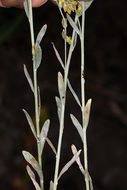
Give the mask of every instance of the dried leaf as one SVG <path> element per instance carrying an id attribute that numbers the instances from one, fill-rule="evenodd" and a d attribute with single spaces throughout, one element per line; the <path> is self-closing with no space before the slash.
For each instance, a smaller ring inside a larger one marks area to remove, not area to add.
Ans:
<path id="1" fill-rule="evenodd" d="M 89 99 L 86 104 L 85 109 L 85 128 L 87 128 L 89 122 L 90 112 L 91 105 L 92 101 L 93 100 Z"/>
<path id="2" fill-rule="evenodd" d="M 75 31 L 80 37 L 81 35 L 81 33 L 77 25 L 76 24 L 68 14 L 67 13 L 67 18 L 70 24 Z"/>
<path id="3" fill-rule="evenodd" d="M 36 42 L 35 49 L 35 65 L 36 63 L 35 69 L 37 70 L 39 67 L 41 63 L 42 57 L 42 50 L 39 44 L 37 43 Z"/>
<path id="4" fill-rule="evenodd" d="M 72 114 L 70 114 L 70 116 L 74 125 L 76 128 L 83 142 L 83 130 L 81 125 L 74 115 Z"/>
<path id="5" fill-rule="evenodd" d="M 26 110 L 24 108 L 23 111 L 26 117 L 32 132 L 35 138 L 37 139 L 37 137 L 34 125 L 32 120 L 30 116 Z"/>
<path id="6" fill-rule="evenodd" d="M 79 156 L 76 161 L 79 167 L 79 168 L 83 175 L 85 174 L 85 171 L 81 163 L 80 158 Z M 72 152 L 74 155 L 78 152 L 76 147 L 74 146 L 76 145 L 73 145 L 71 146 Z"/>
<path id="7" fill-rule="evenodd" d="M 27 169 L 28 174 L 30 177 L 34 185 L 36 190 L 41 190 L 41 189 L 38 183 L 37 182 L 34 174 L 30 167 L 27 165 L 26 169 Z"/>
<path id="8" fill-rule="evenodd" d="M 60 178 L 70 167 L 77 159 L 79 156 L 81 152 L 81 150 L 79 150 L 72 158 L 63 168 L 60 173 L 58 177 L 58 181 Z"/>
<path id="9" fill-rule="evenodd" d="M 50 189 L 48 190 L 53 190 L 53 181 L 50 181 Z"/>
<path id="10" fill-rule="evenodd" d="M 32 80 L 30 76 L 26 67 L 26 65 L 24 65 L 24 72 L 30 86 L 33 93 L 34 93 L 34 88 Z"/>
<path id="11" fill-rule="evenodd" d="M 42 127 L 41 134 L 40 132 L 40 137 L 41 151 L 41 155 L 44 147 L 45 142 L 45 138 L 46 138 L 49 130 L 50 120 L 48 120 L 50 119 L 46 120 Z"/>
<path id="12" fill-rule="evenodd" d="M 63 77 L 61 73 L 59 71 L 58 74 L 58 88 L 61 101 L 63 101 L 65 98 L 65 90 Z"/>
<path id="13" fill-rule="evenodd" d="M 47 25 L 45 24 L 41 29 L 37 36 L 36 43 L 40 44 L 45 34 L 47 29 Z"/>
<path id="14" fill-rule="evenodd" d="M 61 103 L 60 98 L 56 96 L 55 98 L 57 106 L 57 109 L 59 121 L 60 121 L 61 113 Z"/>
<path id="15" fill-rule="evenodd" d="M 29 22 L 30 22 L 29 13 L 28 1 L 26 0 L 24 0 L 24 9 Z"/>
<path id="16" fill-rule="evenodd" d="M 38 174 L 42 182 L 43 182 L 43 177 L 41 169 L 37 161 L 30 153 L 26 151 L 22 151 L 22 153 L 25 159 L 35 170 Z"/>

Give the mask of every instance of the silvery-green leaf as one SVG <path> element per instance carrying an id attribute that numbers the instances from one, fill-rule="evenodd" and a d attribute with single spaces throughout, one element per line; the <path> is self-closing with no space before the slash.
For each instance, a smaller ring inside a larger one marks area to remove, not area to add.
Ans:
<path id="1" fill-rule="evenodd" d="M 57 49 L 56 49 L 54 44 L 52 42 L 53 48 L 54 50 L 57 58 L 63 69 L 64 69 L 64 64 Z"/>
<path id="2" fill-rule="evenodd" d="M 73 45 L 73 48 L 72 50 L 73 52 L 77 43 L 77 33 L 75 33 Z"/>
<path id="3" fill-rule="evenodd" d="M 58 88 L 61 101 L 65 99 L 65 93 L 64 80 L 62 75 L 59 71 L 58 73 Z"/>
<path id="4" fill-rule="evenodd" d="M 40 118 L 41 106 L 41 99 L 40 92 L 40 88 L 38 86 L 38 106 L 39 112 L 39 116 Z"/>
<path id="5" fill-rule="evenodd" d="M 72 87 L 69 80 L 68 81 L 68 86 L 71 92 L 75 99 L 77 103 L 80 107 L 81 109 L 81 105 L 78 97 Z"/>
<path id="6" fill-rule="evenodd" d="M 30 22 L 29 15 L 29 14 L 28 1 L 26 0 L 24 0 L 24 9 L 29 22 Z"/>
<path id="7" fill-rule="evenodd" d="M 48 190 L 53 190 L 53 181 L 50 181 L 50 189 Z"/>
<path id="8" fill-rule="evenodd" d="M 63 168 L 60 173 L 58 177 L 58 181 L 60 178 L 70 167 L 77 159 L 79 156 L 81 152 L 81 150 L 79 150 L 72 158 Z"/>
<path id="9" fill-rule="evenodd" d="M 79 156 L 76 161 L 79 167 L 79 168 L 83 175 L 85 174 L 85 171 L 81 163 L 80 158 Z M 73 155 L 74 155 L 78 152 L 76 147 L 77 146 L 73 145 L 71 147 Z"/>
<path id="10" fill-rule="evenodd" d="M 83 142 L 83 130 L 81 125 L 74 115 L 72 114 L 70 114 L 70 116 L 74 125 L 76 128 Z"/>
<path id="11" fill-rule="evenodd" d="M 61 113 L 61 102 L 60 98 L 56 96 L 55 98 L 57 106 L 57 109 L 59 121 L 60 121 Z"/>
<path id="12" fill-rule="evenodd" d="M 36 43 L 40 44 L 42 40 L 42 38 L 43 38 L 45 34 L 47 29 L 47 25 L 45 24 L 41 29 L 37 36 Z"/>
<path id="13" fill-rule="evenodd" d="M 37 161 L 32 155 L 31 153 L 30 155 L 30 153 L 26 151 L 22 151 L 22 153 L 25 159 L 35 170 L 38 174 L 42 182 L 43 182 L 43 178 L 41 169 Z"/>
<path id="14" fill-rule="evenodd" d="M 49 130 L 50 120 L 48 120 L 50 119 L 46 120 L 42 127 L 41 134 L 40 132 L 40 137 L 41 151 L 41 155 L 44 147 L 45 142 L 45 138 L 46 138 Z"/>
<path id="15" fill-rule="evenodd" d="M 85 6 L 85 11 L 88 9 L 94 0 L 88 0 L 86 1 L 81 1 L 80 3 L 83 7 L 83 3 Z"/>
<path id="16" fill-rule="evenodd" d="M 24 108 L 23 111 L 26 117 L 32 132 L 35 138 L 37 139 L 37 137 L 34 125 L 32 120 L 30 116 L 26 110 Z"/>
<path id="17" fill-rule="evenodd" d="M 75 31 L 80 37 L 81 33 L 78 27 L 69 15 L 67 13 L 67 18 L 70 24 Z"/>
<path id="18" fill-rule="evenodd" d="M 24 65 L 24 72 L 30 86 L 33 93 L 34 93 L 34 88 L 32 80 L 30 76 L 26 67 L 26 65 Z"/>
<path id="19" fill-rule="evenodd" d="M 36 42 L 35 49 L 35 64 L 36 66 L 35 67 L 36 71 L 39 67 L 41 63 L 42 57 L 42 50 L 39 44 L 37 43 Z"/>
<path id="20" fill-rule="evenodd" d="M 85 114 L 84 112 L 85 116 L 85 128 L 87 128 L 89 122 L 90 112 L 91 104 L 92 100 L 90 99 L 89 99 L 86 104 L 85 109 Z"/>
<path id="21" fill-rule="evenodd" d="M 36 180 L 35 175 L 29 166 L 27 165 L 26 169 L 27 169 L 28 174 L 30 177 L 34 185 L 36 190 L 41 190 L 40 186 L 39 185 Z"/>

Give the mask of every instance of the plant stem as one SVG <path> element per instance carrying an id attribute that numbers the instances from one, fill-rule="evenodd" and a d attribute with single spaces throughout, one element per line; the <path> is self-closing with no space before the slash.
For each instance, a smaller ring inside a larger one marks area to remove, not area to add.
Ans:
<path id="1" fill-rule="evenodd" d="M 80 39 L 81 41 L 81 93 L 82 109 L 82 117 L 83 133 L 83 143 L 84 159 L 84 164 L 85 169 L 86 173 L 88 170 L 88 166 L 87 151 L 87 141 L 86 134 L 85 119 L 85 86 L 84 71 L 84 40 L 85 24 L 85 2 L 82 2 L 82 10 L 83 8 L 82 15 L 82 31 Z M 89 181 L 87 175 L 83 176 L 85 177 L 86 189 L 87 190 L 89 190 Z"/>
<path id="2" fill-rule="evenodd" d="M 64 75 L 64 83 L 65 93 L 65 97 L 63 101 L 62 102 L 61 114 L 60 123 L 59 135 L 58 142 L 57 152 L 56 159 L 55 171 L 54 178 L 53 190 L 57 190 L 58 180 L 59 165 L 60 161 L 61 149 L 62 141 L 64 126 L 64 120 L 65 112 L 66 96 L 67 86 L 68 76 L 70 64 L 71 59 L 73 51 L 73 44 L 75 35 L 75 31 L 73 29 L 72 37 L 72 41 L 70 46 L 68 55 L 67 62 L 65 66 Z M 77 16 L 76 19 L 74 20 L 77 20 Z"/>
<path id="3" fill-rule="evenodd" d="M 40 134 L 39 119 L 39 112 L 38 97 L 38 92 L 37 77 L 37 72 L 35 58 L 35 45 L 34 34 L 33 19 L 32 3 L 32 1 L 31 0 L 27 1 L 29 2 L 29 8 L 30 24 L 31 40 L 32 45 L 32 49 L 33 63 L 33 70 L 34 86 L 34 91 L 35 107 L 35 111 L 36 125 L 37 139 L 37 143 L 38 157 L 38 161 L 41 169 L 42 171 L 42 161 L 41 157 L 40 144 Z M 43 179 L 40 179 L 40 182 L 41 190 L 44 190 L 43 185 Z M 43 174 L 42 172 L 42 176 L 43 178 Z"/>

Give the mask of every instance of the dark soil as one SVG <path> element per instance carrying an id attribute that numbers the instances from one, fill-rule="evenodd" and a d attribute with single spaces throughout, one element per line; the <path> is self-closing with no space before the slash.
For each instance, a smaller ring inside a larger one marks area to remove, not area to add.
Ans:
<path id="1" fill-rule="evenodd" d="M 85 49 L 86 47 L 86 69 L 85 73 L 86 83 L 86 99 L 93 98 L 90 122 L 87 133 L 88 143 L 89 171 L 93 180 L 94 190 L 127 190 L 127 73 L 127 48 L 126 44 L 127 38 L 127 29 L 126 22 L 127 14 L 125 0 L 106 1 L 96 0 L 87 12 L 86 19 L 86 32 L 85 36 L 86 42 Z M 23 69 L 23 64 L 26 64 L 31 76 L 32 74 L 31 49 L 28 23 L 23 10 L 11 9 L 4 9 L 0 8 L 0 100 L 0 189 L 7 190 L 23 190 L 34 189 L 25 171 L 26 164 L 21 152 L 24 148 L 36 156 L 36 145 L 22 110 L 23 107 L 31 114 L 34 120 L 34 106 L 33 95 L 24 76 Z M 57 84 L 57 72 L 62 70 L 54 53 L 51 42 L 54 42 L 62 57 L 64 48 L 61 36 L 62 28 L 60 15 L 56 6 L 49 2 L 42 7 L 34 10 L 35 31 L 36 35 L 43 24 L 48 23 L 48 30 L 42 44 L 43 54 L 43 59 L 42 64 L 39 70 L 38 78 L 41 91 L 43 116 L 41 120 L 45 120 L 47 117 L 51 118 L 51 124 L 49 133 L 49 137 L 56 147 L 57 143 L 59 125 L 57 117 L 57 113 L 54 96 L 58 95 Z M 80 111 L 69 91 L 68 92 L 65 126 L 61 159 L 61 168 L 72 156 L 70 145 L 75 144 L 78 149 L 82 148 L 82 144 L 77 132 L 69 118 L 69 113 L 73 113 L 77 118 L 81 119 Z M 58 190 L 84 190 L 85 186 L 83 178 L 75 163 L 69 171 L 63 176 L 59 183 Z M 72 85 L 80 98 L 80 46 L 78 44 L 72 60 L 70 71 L 70 77 Z M 53 177 L 55 157 L 47 144 L 44 150 L 43 161 L 45 180 L 45 190 L 49 190 L 49 182 Z M 84 157 L 81 153 L 81 161 Z"/>

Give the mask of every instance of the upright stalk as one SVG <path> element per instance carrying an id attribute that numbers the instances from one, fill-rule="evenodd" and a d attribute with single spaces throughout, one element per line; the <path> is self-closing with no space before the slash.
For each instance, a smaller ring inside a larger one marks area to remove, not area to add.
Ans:
<path id="1" fill-rule="evenodd" d="M 68 76 L 70 63 L 72 55 L 73 49 L 73 44 L 75 35 L 75 31 L 73 30 L 72 36 L 72 40 L 69 50 L 67 61 L 65 66 L 64 75 L 64 81 L 65 95 L 64 99 L 62 103 L 61 113 L 60 124 L 59 134 L 58 145 L 57 150 L 56 161 L 55 168 L 54 181 L 53 190 L 57 190 L 58 180 L 59 165 L 60 161 L 61 149 L 62 141 L 64 126 L 64 118 L 65 112 L 66 96 L 67 86 Z M 77 16 L 76 19 L 77 21 Z M 65 59 L 66 61 L 66 58 Z"/>
<path id="2" fill-rule="evenodd" d="M 37 77 L 37 72 L 35 58 L 35 45 L 34 34 L 33 19 L 32 3 L 32 0 L 28 0 L 29 9 L 30 23 L 31 40 L 32 48 L 33 65 L 33 70 L 34 86 L 34 92 L 35 108 L 35 112 L 36 124 L 37 140 L 37 145 L 38 157 L 38 161 L 41 169 L 42 171 L 42 161 L 41 157 L 40 144 L 40 134 L 39 119 L 39 112 L 38 97 L 38 92 Z M 43 183 L 43 182 L 41 179 L 40 182 L 41 190 L 44 190 Z"/>
<path id="3" fill-rule="evenodd" d="M 84 52 L 84 41 L 85 25 L 85 2 L 82 2 L 82 10 L 83 8 L 82 15 L 82 28 L 80 40 L 81 40 L 81 96 L 82 108 L 81 112 L 82 110 L 82 117 L 83 133 L 83 143 L 84 159 L 84 164 L 85 170 L 87 173 L 88 169 L 88 165 L 87 152 L 87 141 L 86 134 L 85 119 L 85 85 L 84 70 L 84 55 L 85 57 Z M 87 175 L 83 176 L 85 177 L 86 189 L 87 190 L 89 190 L 89 181 Z"/>

